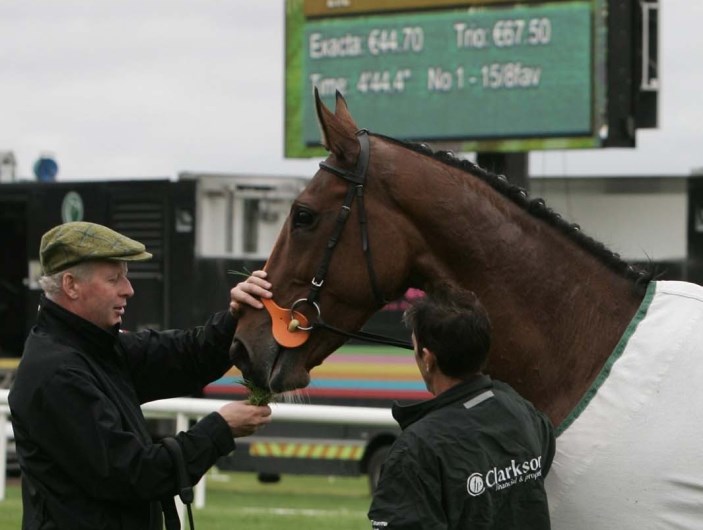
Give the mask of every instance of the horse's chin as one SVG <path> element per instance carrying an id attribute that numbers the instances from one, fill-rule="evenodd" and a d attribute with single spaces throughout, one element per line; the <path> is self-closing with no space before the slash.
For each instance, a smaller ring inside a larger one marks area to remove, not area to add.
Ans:
<path id="1" fill-rule="evenodd" d="M 310 381 L 310 376 L 305 368 L 302 355 L 294 350 L 283 349 L 274 341 L 262 346 L 258 344 L 256 349 L 251 348 L 242 340 L 235 338 L 230 348 L 230 358 L 235 366 L 241 371 L 244 379 L 251 382 L 257 387 L 269 389 L 275 393 L 280 393 L 306 387 Z M 252 355 L 256 355 L 256 363 L 252 359 Z"/>
<path id="2" fill-rule="evenodd" d="M 269 384 L 271 389 L 277 393 L 294 390 L 307 387 L 310 382 L 310 375 L 301 359 L 301 354 L 293 350 L 284 349 L 280 351 L 274 364 L 270 375 Z"/>

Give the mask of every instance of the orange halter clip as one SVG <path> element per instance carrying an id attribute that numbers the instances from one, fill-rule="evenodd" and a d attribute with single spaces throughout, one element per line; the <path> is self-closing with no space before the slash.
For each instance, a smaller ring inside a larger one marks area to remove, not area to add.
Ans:
<path id="1" fill-rule="evenodd" d="M 273 299 L 262 298 L 261 301 L 269 315 L 272 322 L 272 334 L 277 343 L 281 346 L 287 348 L 295 348 L 300 346 L 308 340 L 312 327 L 304 314 L 294 310 L 295 306 L 301 301 L 294 303 L 292 307 L 288 309 L 280 307 Z M 262 270 L 266 271 L 268 264 L 267 260 Z"/>
<path id="2" fill-rule="evenodd" d="M 280 307 L 271 299 L 261 299 L 262 303 L 272 319 L 272 334 L 277 343 L 286 348 L 295 348 L 300 346 L 306 342 L 310 335 L 311 327 L 308 327 L 309 321 L 302 313 Z"/>

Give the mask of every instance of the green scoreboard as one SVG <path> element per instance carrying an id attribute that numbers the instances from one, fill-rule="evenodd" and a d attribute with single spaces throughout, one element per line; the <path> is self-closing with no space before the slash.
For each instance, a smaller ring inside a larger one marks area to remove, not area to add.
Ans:
<path id="1" fill-rule="evenodd" d="M 461 1 L 441 0 L 286 0 L 286 157 L 320 156 L 319 135 L 312 93 L 316 87 L 325 102 L 333 108 L 336 91 L 343 93 L 359 126 L 401 139 L 456 144 L 464 151 L 526 151 L 534 149 L 600 147 L 608 143 L 610 121 L 628 118 L 630 109 L 615 110 L 614 100 L 609 103 L 609 89 L 616 88 L 608 74 L 616 66 L 608 61 L 609 45 L 618 44 L 613 35 L 631 29 L 634 23 L 609 27 L 610 3 L 626 3 L 630 0 L 581 0 L 514 3 L 500 0 Z M 629 65 L 624 80 L 631 82 Z M 632 106 L 630 97 L 623 103 Z"/>

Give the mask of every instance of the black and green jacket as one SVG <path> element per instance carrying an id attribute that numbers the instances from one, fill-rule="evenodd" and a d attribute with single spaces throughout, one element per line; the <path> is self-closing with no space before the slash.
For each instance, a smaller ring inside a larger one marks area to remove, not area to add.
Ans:
<path id="1" fill-rule="evenodd" d="M 450 530 L 497 529 L 544 530 L 550 528 L 548 505 L 543 481 L 550 468 L 555 450 L 555 440 L 552 426 L 547 417 L 505 384 L 481 375 L 448 390 L 433 399 L 408 406 L 394 406 L 393 414 L 403 431 L 393 446 L 383 468 L 369 513 L 374 530 Z"/>

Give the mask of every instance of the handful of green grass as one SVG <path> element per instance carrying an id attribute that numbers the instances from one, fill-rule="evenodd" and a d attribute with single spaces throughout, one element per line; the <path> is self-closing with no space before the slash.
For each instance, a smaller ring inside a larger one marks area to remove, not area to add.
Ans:
<path id="1" fill-rule="evenodd" d="M 251 381 L 244 379 L 237 381 L 242 385 L 247 388 L 249 392 L 248 401 L 251 404 L 257 406 L 265 405 L 273 401 L 275 394 L 268 389 L 265 389 L 257 386 Z"/>

